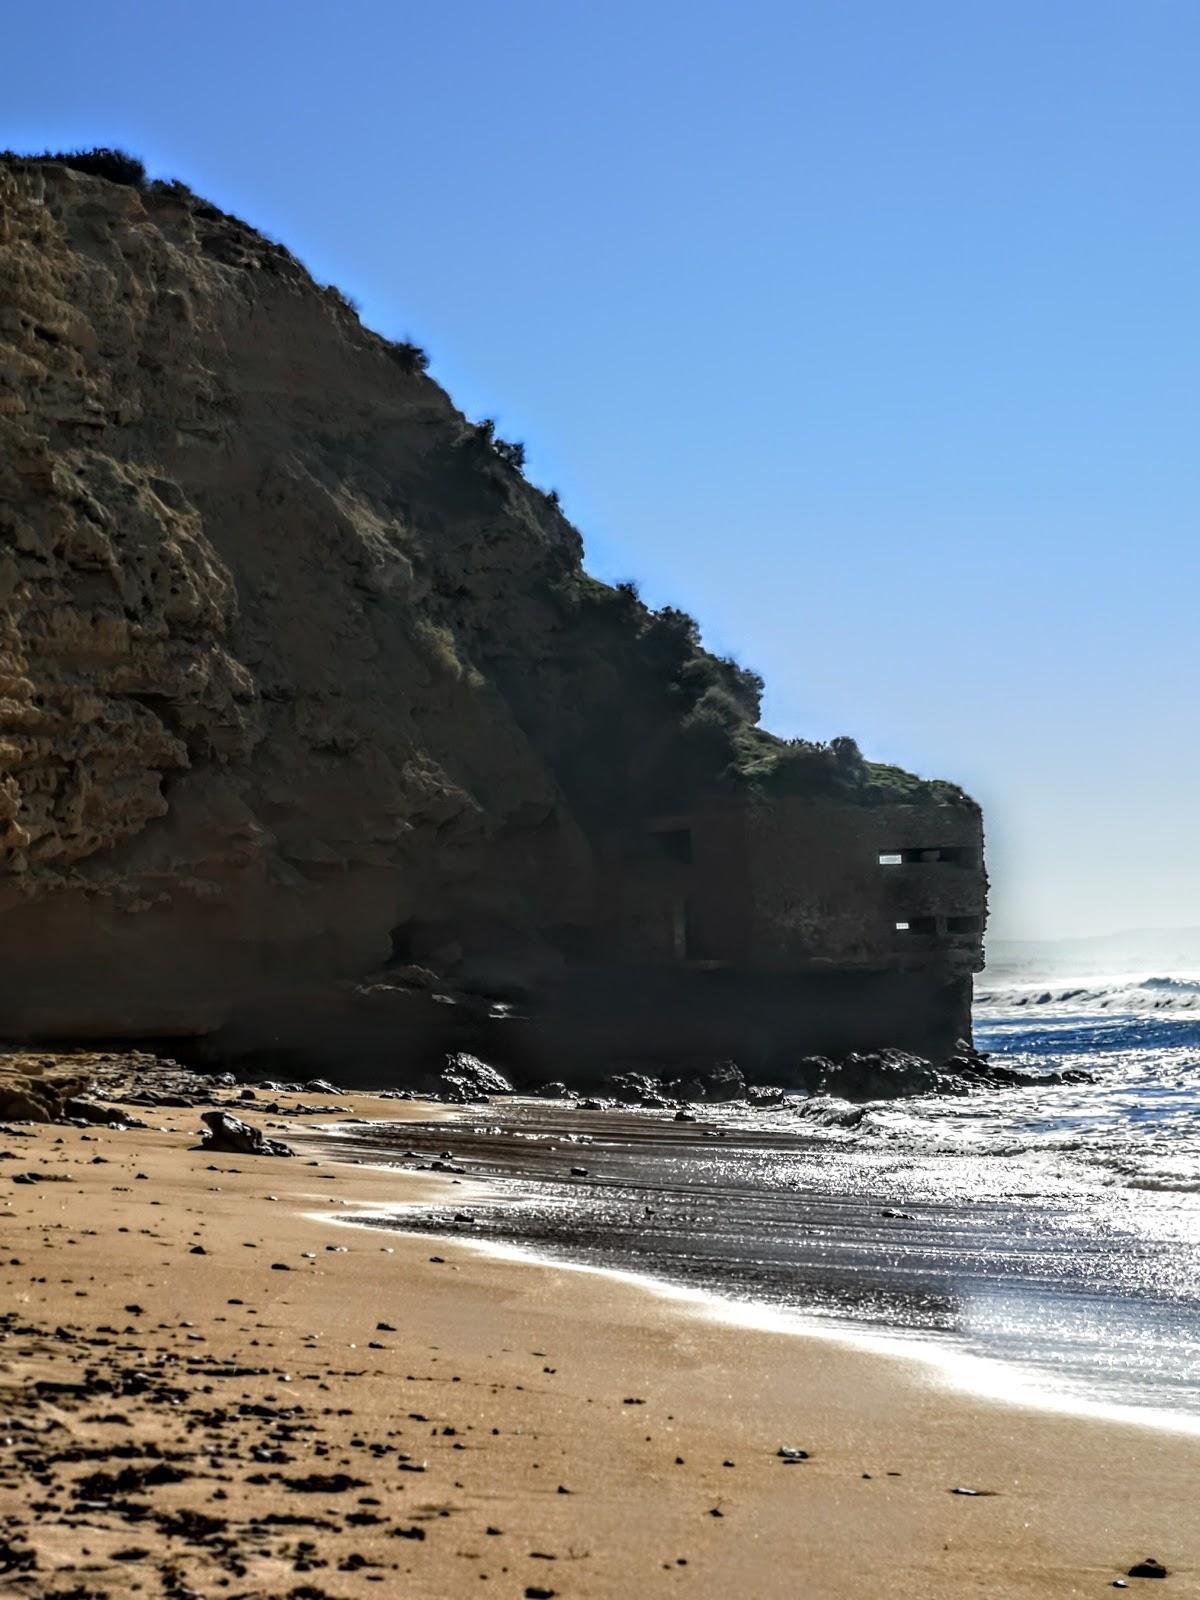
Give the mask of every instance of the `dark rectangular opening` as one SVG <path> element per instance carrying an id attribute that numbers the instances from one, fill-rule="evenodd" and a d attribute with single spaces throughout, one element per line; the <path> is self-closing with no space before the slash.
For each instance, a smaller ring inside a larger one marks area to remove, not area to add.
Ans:
<path id="1" fill-rule="evenodd" d="M 977 852 L 970 846 L 930 846 L 880 851 L 877 862 L 882 866 L 944 863 L 967 867 L 977 863 Z"/>
<path id="2" fill-rule="evenodd" d="M 896 931 L 906 936 L 933 936 L 937 934 L 937 918 L 932 916 L 915 916 L 902 920 L 898 920 L 895 924 Z"/>
<path id="3" fill-rule="evenodd" d="M 651 837 L 657 852 L 668 859 L 688 865 L 693 861 L 692 834 L 690 828 L 679 828 L 652 832 Z"/>
<path id="4" fill-rule="evenodd" d="M 982 925 L 981 918 L 975 915 L 959 915 L 947 917 L 947 929 L 948 933 L 971 935 L 978 934 L 981 930 Z"/>

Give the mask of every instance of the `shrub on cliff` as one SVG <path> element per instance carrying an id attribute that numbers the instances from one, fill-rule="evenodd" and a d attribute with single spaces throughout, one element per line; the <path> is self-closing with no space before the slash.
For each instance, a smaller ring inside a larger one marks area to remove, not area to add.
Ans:
<path id="1" fill-rule="evenodd" d="M 331 284 L 324 287 L 323 292 L 332 303 L 341 310 L 357 318 L 359 317 L 361 308 L 359 302 L 353 297 L 348 295 L 337 286 Z"/>
<path id="2" fill-rule="evenodd" d="M 508 441 L 496 435 L 496 424 L 493 418 L 485 417 L 473 426 L 464 441 L 468 446 L 480 452 L 483 459 L 494 455 L 519 472 L 524 470 L 526 456 L 525 445 L 518 441 Z"/>
<path id="3" fill-rule="evenodd" d="M 408 373 L 423 373 L 428 369 L 429 357 L 425 350 L 413 342 L 406 340 L 388 342 L 388 354 Z"/>
<path id="4" fill-rule="evenodd" d="M 519 471 L 523 470 L 525 465 L 526 453 L 524 444 L 520 442 L 512 442 L 496 437 L 493 441 L 493 447 L 497 455 L 510 466 Z"/>
<path id="5" fill-rule="evenodd" d="M 141 160 L 120 149 L 105 147 L 96 147 L 89 150 L 54 152 L 21 153 L 7 150 L 0 153 L 0 161 L 9 162 L 17 161 L 56 162 L 81 172 L 131 187 L 140 188 L 146 183 L 146 169 Z"/>
<path id="6" fill-rule="evenodd" d="M 836 737 L 827 744 L 803 739 L 780 739 L 760 729 L 745 729 L 739 740 L 739 753 L 732 771 L 738 783 L 765 796 L 833 796 L 866 804 L 928 803 L 973 806 L 974 802 L 957 786 L 942 780 L 921 778 L 898 767 L 865 760 L 855 740 L 847 736 Z"/>

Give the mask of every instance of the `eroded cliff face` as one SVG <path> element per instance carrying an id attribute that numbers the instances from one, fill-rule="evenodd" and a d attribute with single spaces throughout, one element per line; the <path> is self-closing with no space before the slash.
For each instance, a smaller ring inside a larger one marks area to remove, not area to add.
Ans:
<path id="1" fill-rule="evenodd" d="M 51 164 L 0 167 L 0 954 L 4 1027 L 106 1035 L 213 1029 L 250 993 L 369 969 L 389 956 L 392 930 L 407 925 L 538 951 L 541 929 L 586 918 L 591 854 L 549 768 L 468 648 L 474 634 L 536 666 L 562 620 L 553 585 L 579 566 L 578 537 L 549 501 L 497 458 L 404 351 L 365 331 L 334 291 L 321 291 L 286 252 L 182 193 L 131 189 Z"/>
<path id="2" fill-rule="evenodd" d="M 386 962 L 423 964 L 466 989 L 543 977 L 593 934 L 606 833 L 620 819 L 675 805 L 716 776 L 757 720 L 757 679 L 699 651 L 691 619 L 646 608 L 583 574 L 579 534 L 424 372 L 420 353 L 368 332 L 336 290 L 320 288 L 289 253 L 175 185 L 124 185 L 52 162 L 0 161 L 0 1037 L 93 1038 L 211 1036 L 250 1048 L 313 1049 L 323 1060 L 358 1049 L 345 1014 L 311 998 L 339 992 L 385 1056 L 414 986 L 369 980 Z M 423 1015 L 435 1004 L 418 974 Z"/>

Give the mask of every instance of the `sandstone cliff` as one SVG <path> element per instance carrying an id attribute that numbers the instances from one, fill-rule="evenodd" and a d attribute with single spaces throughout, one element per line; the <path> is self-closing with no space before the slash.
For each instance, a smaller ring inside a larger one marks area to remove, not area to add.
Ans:
<path id="1" fill-rule="evenodd" d="M 59 162 L 5 158 L 0 176 L 0 1034 L 23 1037 L 180 1037 L 245 1025 L 249 1040 L 287 1045 L 305 1025 L 294 997 L 369 974 L 392 958 L 451 972 L 545 972 L 589 928 L 595 902 L 596 836 L 621 815 L 679 802 L 681 791 L 775 759 L 757 721 L 757 680 L 702 653 L 691 621 L 594 582 L 582 572 L 579 534 L 485 427 L 469 422 L 425 373 L 421 352 L 370 333 L 336 290 L 320 288 L 289 252 L 175 185 L 109 181 Z M 789 754 L 869 796 L 872 770 L 799 746 Z"/>

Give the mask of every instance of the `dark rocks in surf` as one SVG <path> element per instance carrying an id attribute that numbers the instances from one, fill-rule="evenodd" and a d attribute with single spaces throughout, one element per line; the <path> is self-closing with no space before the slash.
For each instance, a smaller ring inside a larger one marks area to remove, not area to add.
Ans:
<path id="1" fill-rule="evenodd" d="M 624 1062 L 618 1064 L 597 1084 L 601 1094 L 622 1105 L 631 1105 L 654 1109 L 674 1109 L 681 1102 L 727 1103 L 746 1099 L 748 1091 L 745 1075 L 736 1063 L 727 1059 L 690 1059 L 684 1063 L 673 1063 L 670 1076 L 653 1066 Z"/>
<path id="2" fill-rule="evenodd" d="M 784 1090 L 776 1085 L 751 1085 L 747 1092 L 747 1099 L 750 1105 L 757 1107 L 770 1107 L 782 1105 L 785 1099 Z"/>
<path id="3" fill-rule="evenodd" d="M 854 1101 L 888 1099 L 929 1094 L 966 1095 L 970 1087 L 962 1078 L 944 1073 L 922 1058 L 899 1050 L 883 1050 L 864 1054 L 852 1053 L 841 1061 L 830 1066 L 823 1075 L 817 1091 Z"/>
<path id="4" fill-rule="evenodd" d="M 821 1056 L 800 1057 L 787 1076 L 787 1086 L 808 1095 L 829 1095 L 855 1102 L 934 1095 L 959 1098 L 980 1087 L 1031 1087 L 1093 1081 L 1091 1074 L 1082 1071 L 1040 1072 L 1001 1064 L 961 1040 L 954 1055 L 939 1064 L 902 1050 L 888 1049 L 866 1053 L 853 1052 L 835 1061 Z"/>

